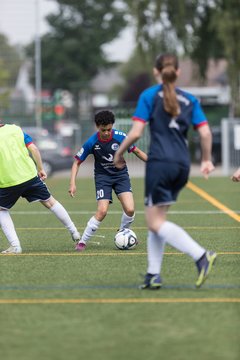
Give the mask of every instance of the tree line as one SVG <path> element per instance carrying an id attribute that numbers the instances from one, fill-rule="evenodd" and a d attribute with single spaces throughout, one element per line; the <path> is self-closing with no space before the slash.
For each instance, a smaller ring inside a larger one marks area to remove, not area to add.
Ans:
<path id="1" fill-rule="evenodd" d="M 59 88 L 74 91 L 89 87 L 89 82 L 101 69 L 105 69 L 116 64 L 108 60 L 103 49 L 104 45 L 108 44 L 119 36 L 122 30 L 129 26 L 134 27 L 136 44 L 134 51 L 128 62 L 124 66 L 124 73 L 126 77 L 146 73 L 146 69 L 150 70 L 158 53 L 167 51 L 191 58 L 198 65 L 200 75 L 204 79 L 209 59 L 226 59 L 228 63 L 228 78 L 232 93 L 232 113 L 240 115 L 240 47 L 238 43 L 240 36 L 240 11 L 239 0 L 117 0 L 51 0 L 58 3 L 58 12 L 47 16 L 47 21 L 50 26 L 50 31 L 41 37 L 42 57 L 42 87 L 54 90 Z M 10 49 L 5 38 L 1 34 L 0 39 L 1 52 L 0 57 L 0 87 L 4 85 L 11 72 L 15 77 L 14 69 L 10 69 L 3 54 L 2 44 L 4 44 L 5 54 L 11 50 L 11 55 L 16 57 L 16 50 Z M 34 43 L 27 46 L 24 50 L 26 56 L 34 59 Z"/>

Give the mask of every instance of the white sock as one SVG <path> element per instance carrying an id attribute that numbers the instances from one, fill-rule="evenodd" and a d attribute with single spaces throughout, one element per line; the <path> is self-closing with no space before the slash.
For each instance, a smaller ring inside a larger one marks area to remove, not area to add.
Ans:
<path id="1" fill-rule="evenodd" d="M 77 229 L 66 210 L 59 202 L 56 202 L 50 209 L 55 215 L 69 231 L 71 233 L 73 233 L 77 231 Z"/>
<path id="2" fill-rule="evenodd" d="M 122 229 L 129 228 L 133 221 L 134 221 L 135 215 L 135 214 L 132 216 L 131 217 L 129 216 L 124 212 L 123 212 L 121 220 L 120 229 Z"/>
<path id="3" fill-rule="evenodd" d="M 90 237 L 94 235 L 95 232 L 98 228 L 101 222 L 99 221 L 93 216 L 88 222 L 86 227 L 81 238 L 81 242 L 82 242 L 86 243 L 90 238 Z"/>
<path id="4" fill-rule="evenodd" d="M 150 274 L 160 274 L 165 244 L 165 243 L 164 239 L 160 236 L 150 231 L 148 233 L 147 245 L 148 261 L 148 265 L 147 272 Z"/>
<path id="5" fill-rule="evenodd" d="M 158 233 L 159 236 L 163 238 L 165 242 L 166 242 L 173 247 L 182 252 L 191 256 L 194 260 L 195 261 L 199 260 L 201 256 L 205 253 L 205 249 L 198 244 L 195 240 L 193 240 L 187 232 L 177 225 L 171 222 L 167 221 L 165 221 L 163 225 L 161 227 Z"/>
<path id="6" fill-rule="evenodd" d="M 9 213 L 9 211 L 5 210 L 1 210 L 0 213 L 0 225 L 4 234 L 9 242 L 11 246 L 21 246 L 20 243 L 18 236 L 17 236 L 13 222 Z"/>

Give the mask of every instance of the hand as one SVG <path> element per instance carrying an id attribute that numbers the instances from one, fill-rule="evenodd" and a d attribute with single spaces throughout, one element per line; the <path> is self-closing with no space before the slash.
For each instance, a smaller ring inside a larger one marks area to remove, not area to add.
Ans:
<path id="1" fill-rule="evenodd" d="M 215 167 L 212 162 L 212 161 L 208 160 L 210 161 L 202 161 L 201 164 L 201 171 L 204 176 L 205 179 L 208 179 L 208 175 L 213 171 L 214 171 Z"/>
<path id="2" fill-rule="evenodd" d="M 240 182 L 240 167 L 239 169 L 235 171 L 231 178 L 232 180 L 232 181 L 236 182 Z"/>
<path id="3" fill-rule="evenodd" d="M 38 175 L 42 181 L 46 179 L 47 177 L 47 175 L 44 169 L 40 169 L 42 170 L 38 170 Z"/>
<path id="4" fill-rule="evenodd" d="M 122 155 L 119 155 L 117 151 L 114 156 L 114 160 L 113 161 L 116 168 L 121 169 L 125 167 L 126 165 L 126 163 Z"/>
<path id="5" fill-rule="evenodd" d="M 70 186 L 68 192 L 69 193 L 71 197 L 75 197 L 74 196 L 76 192 L 76 185 L 71 185 L 70 183 Z"/>

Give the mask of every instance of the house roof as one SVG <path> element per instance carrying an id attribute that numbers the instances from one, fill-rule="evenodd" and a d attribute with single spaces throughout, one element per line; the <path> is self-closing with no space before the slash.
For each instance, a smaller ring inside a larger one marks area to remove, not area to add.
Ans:
<path id="1" fill-rule="evenodd" d="M 177 85 L 181 87 L 194 87 L 205 86 L 209 87 L 227 85 L 227 61 L 223 59 L 218 61 L 209 60 L 208 68 L 206 74 L 206 80 L 204 81 L 199 77 L 197 65 L 193 63 L 190 59 L 181 59 L 180 62 L 180 67 L 181 71 L 178 80 Z M 91 82 L 91 87 L 94 93 L 102 93 L 106 94 L 110 92 L 115 85 L 124 85 L 124 79 L 121 77 L 119 67 L 115 67 L 105 70 L 101 71 Z"/>

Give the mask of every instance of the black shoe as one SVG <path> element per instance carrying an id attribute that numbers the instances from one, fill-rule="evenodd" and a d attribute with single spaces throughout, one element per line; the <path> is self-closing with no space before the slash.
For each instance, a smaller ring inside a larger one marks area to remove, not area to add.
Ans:
<path id="1" fill-rule="evenodd" d="M 145 279 L 143 284 L 138 287 L 141 289 L 147 289 L 156 290 L 161 288 L 162 284 L 161 278 L 159 274 L 151 274 L 147 273 L 145 276 Z"/>
<path id="2" fill-rule="evenodd" d="M 211 251 L 207 251 L 196 263 L 198 270 L 199 274 L 198 278 L 196 282 L 196 287 L 200 288 L 203 283 L 204 283 L 211 271 L 212 267 L 216 261 L 217 255 L 216 253 Z"/>

